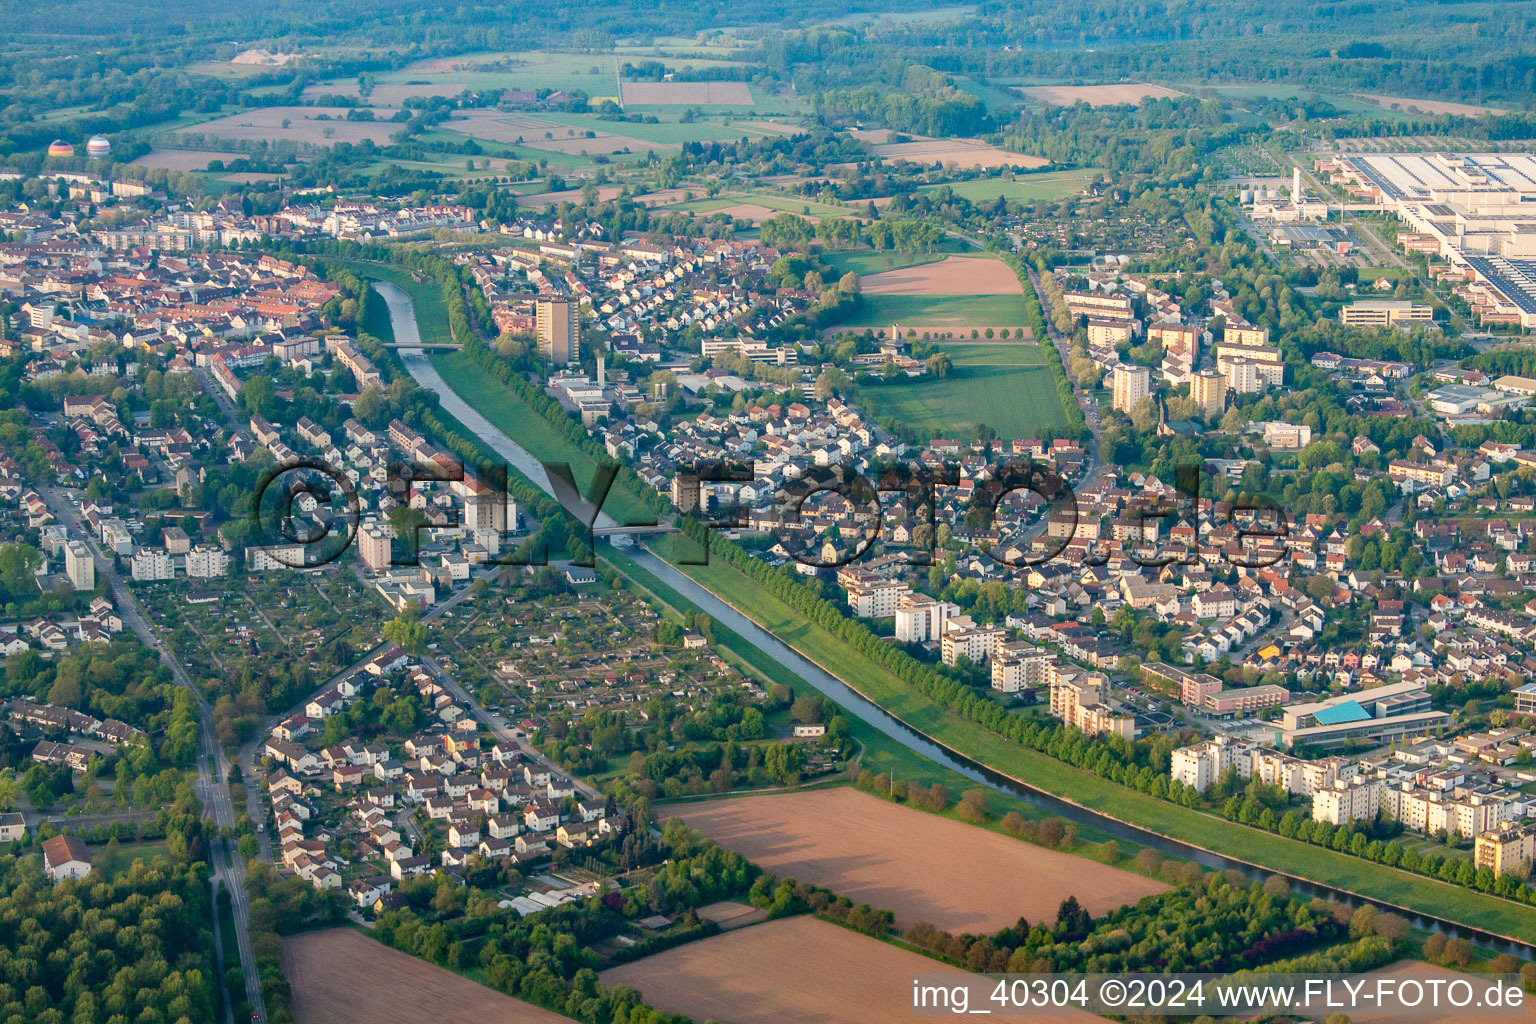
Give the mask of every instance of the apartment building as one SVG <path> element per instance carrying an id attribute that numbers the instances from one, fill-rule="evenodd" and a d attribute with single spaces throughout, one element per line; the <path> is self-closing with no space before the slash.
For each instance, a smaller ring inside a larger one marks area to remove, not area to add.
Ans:
<path id="1" fill-rule="evenodd" d="M 1225 409 L 1228 389 L 1228 380 L 1222 373 L 1216 370 L 1205 369 L 1190 375 L 1191 398 L 1195 405 L 1198 413 L 1207 420 L 1219 419 Z"/>
<path id="2" fill-rule="evenodd" d="M 944 632 L 949 618 L 959 614 L 959 607 L 951 603 L 940 602 L 926 595 L 912 593 L 898 596 L 895 612 L 895 636 L 898 641 L 904 643 L 926 643 L 936 641 Z"/>
<path id="3" fill-rule="evenodd" d="M 1133 364 L 1120 364 L 1115 366 L 1111 376 L 1112 386 L 1113 409 L 1129 413 L 1144 399 L 1150 395 L 1150 371 L 1147 367 Z"/>
<path id="4" fill-rule="evenodd" d="M 1058 672 L 1050 685 L 1050 713 L 1064 722 L 1090 736 L 1102 734 L 1114 735 L 1129 740 L 1134 739 L 1135 733 L 1134 717 L 1118 710 L 1109 703 L 1110 686 L 1107 677 L 1099 673 L 1087 673 L 1075 671 Z"/>
<path id="5" fill-rule="evenodd" d="M 991 667 L 991 687 L 1003 693 L 1015 693 L 1027 690 L 1047 689 L 1056 675 L 1056 656 L 1024 642 L 1001 644 L 995 652 Z"/>
<path id="6" fill-rule="evenodd" d="M 1251 778 L 1253 763 L 1252 753 L 1258 746 L 1251 741 L 1227 736 L 1220 736 L 1213 739 L 1174 750 L 1171 755 L 1170 772 L 1171 778 L 1202 793 L 1228 770 L 1235 770 L 1240 778 Z"/>
<path id="7" fill-rule="evenodd" d="M 76 591 L 88 592 L 95 590 L 96 578 L 94 559 L 88 545 L 80 540 L 69 540 L 65 546 L 65 563 L 66 575 L 71 585 Z"/>
<path id="8" fill-rule="evenodd" d="M 902 581 L 876 578 L 872 580 L 862 580 L 849 585 L 846 589 L 848 604 L 856 616 L 868 618 L 883 618 L 894 617 L 901 598 L 912 593 L 910 585 Z"/>
<path id="9" fill-rule="evenodd" d="M 1368 820 L 1374 818 L 1380 809 L 1382 796 L 1385 787 L 1381 780 L 1357 776 L 1348 780 L 1337 780 L 1332 784 L 1319 789 L 1313 795 L 1313 818 L 1336 826 L 1358 820 Z"/>
<path id="10" fill-rule="evenodd" d="M 990 660 L 997 649 L 1007 638 L 1007 631 L 1000 627 L 970 626 L 959 624 L 952 618 L 940 639 L 941 655 L 944 664 L 952 667 L 957 665 L 962 656 L 977 664 Z"/>
<path id="11" fill-rule="evenodd" d="M 577 307 L 574 303 L 539 300 L 536 304 L 536 332 L 540 356 L 550 365 L 562 366 L 577 362 L 580 358 L 580 327 Z"/>
<path id="12" fill-rule="evenodd" d="M 1488 867 L 1497 876 L 1508 874 L 1523 877 L 1527 874 L 1536 855 L 1536 824 L 1521 824 L 1511 821 L 1503 821 L 1493 828 L 1478 834 L 1474 841 L 1474 863 L 1477 868 Z"/>

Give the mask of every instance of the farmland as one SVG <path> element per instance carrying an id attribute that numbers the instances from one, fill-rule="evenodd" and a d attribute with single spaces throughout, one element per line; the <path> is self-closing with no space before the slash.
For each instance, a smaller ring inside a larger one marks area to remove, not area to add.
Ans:
<path id="1" fill-rule="evenodd" d="M 377 121 L 347 120 L 350 108 L 294 107 L 275 106 L 251 109 L 186 127 L 182 131 L 222 140 L 286 142 L 311 146 L 327 146 L 339 142 L 357 143 L 367 139 L 381 145 L 388 144 L 391 135 L 400 130 L 400 125 L 387 121 L 388 111 L 376 114 Z"/>
<path id="2" fill-rule="evenodd" d="M 478 1024 L 489 1019 L 504 1024 L 569 1024 L 567 1018 L 509 997 L 454 973 L 381 944 L 352 929 L 342 928 L 300 934 L 283 940 L 283 971 L 291 987 L 293 1011 L 297 1024 L 411 1024 L 422 1019 L 422 1008 L 431 1007 L 431 1019 L 440 1024 Z"/>
<path id="3" fill-rule="evenodd" d="M 793 917 L 735 930 L 605 971 L 599 977 L 605 985 L 628 985 L 640 991 L 648 1004 L 701 1021 L 715 1020 L 738 1024 L 859 1024 L 906 1019 L 912 1012 L 911 987 L 913 974 L 962 972 L 939 962 L 813 918 Z M 990 1018 L 1004 1021 L 1026 1019 L 1010 1015 Z"/>
<path id="4" fill-rule="evenodd" d="M 866 297 L 874 295 L 1022 295 L 1022 288 L 1015 273 L 1002 261 L 979 257 L 949 256 L 939 261 L 871 275 L 861 279 L 861 289 Z"/>
<path id="5" fill-rule="evenodd" d="M 801 793 L 739 798 L 670 809 L 689 825 L 774 872 L 828 887 L 855 900 L 894 911 L 899 927 L 924 920 L 946 930 L 980 932 L 1006 927 L 1022 916 L 1032 921 L 1053 917 L 1063 899 L 1073 895 L 1095 915 L 1164 890 L 1163 884 L 1113 867 L 1027 843 L 954 820 L 888 802 L 849 787 Z M 965 864 L 962 871 L 943 866 Z"/>
<path id="6" fill-rule="evenodd" d="M 876 144 L 872 147 L 875 153 L 887 161 L 907 161 L 923 165 L 937 164 L 964 167 L 998 168 L 1007 166 L 1030 168 L 1046 166 L 1050 161 L 1040 157 L 1021 154 L 999 149 L 971 139 L 941 139 L 909 136 L 910 141 L 898 141 Z"/>
<path id="7" fill-rule="evenodd" d="M 714 82 L 626 82 L 621 86 L 624 105 L 713 105 L 752 106 L 754 99 L 748 85 L 743 82 L 718 81 Z"/>
<path id="8" fill-rule="evenodd" d="M 1083 86 L 1023 86 L 1018 88 L 1019 92 L 1027 97 L 1049 105 L 1062 106 L 1072 106 L 1079 102 L 1085 102 L 1094 107 L 1117 105 L 1137 105 L 1145 100 L 1176 97 L 1185 94 L 1169 88 L 1145 83 L 1115 84 Z"/>

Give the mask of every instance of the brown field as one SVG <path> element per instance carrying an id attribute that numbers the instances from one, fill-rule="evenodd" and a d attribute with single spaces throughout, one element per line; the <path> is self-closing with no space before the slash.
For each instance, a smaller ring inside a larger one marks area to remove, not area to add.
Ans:
<path id="1" fill-rule="evenodd" d="M 743 82 L 718 81 L 714 82 L 624 82 L 621 87 L 623 105 L 724 105 L 751 106 L 754 102 L 748 85 Z"/>
<path id="2" fill-rule="evenodd" d="M 794 125 L 771 121 L 731 121 L 730 126 L 746 128 L 762 133 L 778 135 L 793 135 L 806 133 L 808 129 Z"/>
<path id="3" fill-rule="evenodd" d="M 647 1004 L 700 1021 L 715 1020 L 733 1024 L 867 1024 L 906 1020 L 912 1015 L 912 979 L 915 974 L 961 973 L 959 969 L 814 918 L 802 916 L 782 919 L 693 942 L 601 973 L 600 980 L 607 985 L 626 985 L 639 990 Z M 989 1020 L 1012 1021 L 1040 1020 L 1022 1015 L 989 1015 Z"/>
<path id="4" fill-rule="evenodd" d="M 205 171 L 210 160 L 218 159 L 227 162 L 241 158 L 244 154 L 223 152 L 177 149 L 155 149 L 133 160 L 133 165 L 180 171 Z"/>
<path id="5" fill-rule="evenodd" d="M 1397 109 L 1411 113 L 1415 112 L 1427 115 L 1436 115 L 1447 114 L 1474 117 L 1489 113 L 1498 114 L 1506 113 L 1504 109 L 1453 102 L 1385 96 L 1373 94 L 1355 94 L 1355 97 L 1388 109 Z"/>
<path id="6" fill-rule="evenodd" d="M 923 920 L 950 931 L 989 932 L 1015 923 L 1022 914 L 1032 922 L 1054 917 L 1062 900 L 1073 894 L 1094 915 L 1166 890 L 1166 885 L 1132 873 L 887 801 L 845 786 L 836 789 L 721 800 L 668 808 L 668 813 L 775 873 L 824 886 L 853 900 L 893 911 L 901 927 Z"/>
<path id="7" fill-rule="evenodd" d="M 878 144 L 873 146 L 874 153 L 886 160 L 905 160 L 925 165 L 937 163 L 945 165 L 954 164 L 960 167 L 993 168 L 1007 166 L 1031 168 L 1046 166 L 1050 161 L 1040 157 L 1008 152 L 975 141 L 962 139 L 931 139 L 916 137 L 913 141 Z"/>
<path id="8" fill-rule="evenodd" d="M 766 919 L 766 912 L 746 904 L 729 901 L 723 901 L 698 908 L 697 914 L 702 920 L 720 924 L 723 930 L 729 930 L 760 922 Z"/>
<path id="9" fill-rule="evenodd" d="M 531 148 L 564 153 L 608 154 L 625 151 L 643 152 L 648 149 L 677 149 L 680 145 L 655 143 L 602 131 L 595 131 L 593 137 L 588 137 L 584 130 L 556 124 L 525 114 L 486 110 L 477 110 L 444 123 L 443 128 L 482 139 L 509 144 L 520 143 Z"/>
<path id="10" fill-rule="evenodd" d="M 664 189 L 645 193 L 634 196 L 634 200 L 642 205 L 649 207 L 667 206 L 687 202 L 704 197 L 706 189 L 700 186 L 693 188 L 678 188 Z"/>
<path id="11" fill-rule="evenodd" d="M 580 202 L 581 189 L 574 189 L 518 197 L 516 205 L 532 208 L 543 208 L 563 201 Z M 607 201 L 617 198 L 622 191 L 618 186 L 602 185 L 597 188 L 599 201 Z"/>
<path id="12" fill-rule="evenodd" d="M 1137 105 L 1146 99 L 1156 99 L 1182 96 L 1187 94 L 1169 88 L 1143 83 L 1124 83 L 1109 85 L 1077 86 L 1038 86 L 1016 87 L 1018 92 L 1028 97 L 1051 105 L 1070 106 L 1085 100 L 1090 106 Z"/>
<path id="13" fill-rule="evenodd" d="M 293 1011 L 297 1024 L 416 1024 L 429 1018 L 436 1024 L 570 1024 L 568 1019 L 487 988 L 457 974 L 378 943 L 349 927 L 300 934 L 283 940 L 283 970 L 291 986 Z"/>
<path id="14" fill-rule="evenodd" d="M 325 147 L 337 142 L 357 143 L 369 138 L 379 144 L 388 144 L 390 135 L 403 127 L 388 121 L 391 111 L 375 111 L 376 122 L 346 121 L 348 108 L 293 107 L 254 108 L 206 122 L 186 126 L 183 131 L 237 140 L 285 140 Z M 317 120 L 319 114 L 327 114 L 330 120 Z M 289 128 L 282 127 L 283 120 L 289 120 Z"/>
<path id="15" fill-rule="evenodd" d="M 1017 277 L 1002 261 L 983 257 L 949 256 L 940 261 L 861 277 L 861 291 L 867 294 L 970 295 L 1023 294 Z"/>
<path id="16" fill-rule="evenodd" d="M 739 220 L 758 224 L 786 211 L 771 209 L 757 204 L 743 203 L 718 209 L 701 212 L 701 217 L 713 214 L 725 214 Z M 817 223 L 821 218 L 814 214 L 795 214 L 808 222 Z"/>
<path id="17" fill-rule="evenodd" d="M 455 97 L 465 90 L 465 86 L 457 84 L 430 84 L 385 83 L 375 85 L 369 96 L 369 102 L 376 106 L 399 107 L 406 99 L 429 97 Z M 349 82 L 321 83 L 306 87 L 301 94 L 303 99 L 311 100 L 324 95 L 359 96 L 358 83 L 354 80 Z"/>
<path id="18" fill-rule="evenodd" d="M 1348 1011 L 1348 1017 L 1352 1024 L 1386 1024 L 1411 1019 L 1417 1024 L 1500 1024 L 1528 1018 L 1529 1013 L 1527 1001 L 1527 1009 L 1516 1015 L 1502 1015 L 1490 1012 L 1481 1013 L 1452 1010 L 1439 1014 L 1430 1013 L 1406 1018 L 1403 1014 L 1391 1011 L 1365 1008 L 1353 1008 Z M 1400 979 L 1413 978 L 1421 980 L 1442 979 L 1447 981 L 1458 978 L 1472 981 L 1475 987 L 1482 985 L 1476 976 L 1416 960 L 1406 960 L 1397 962 L 1367 973 L 1366 978 L 1385 977 Z M 1308 1012 L 1307 1016 L 1322 1020 L 1327 1014 Z M 1427 990 L 1424 1007 L 1430 1006 Z"/>

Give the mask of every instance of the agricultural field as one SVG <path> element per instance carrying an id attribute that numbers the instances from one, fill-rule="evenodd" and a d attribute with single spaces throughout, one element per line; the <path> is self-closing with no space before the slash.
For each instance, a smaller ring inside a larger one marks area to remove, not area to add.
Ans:
<path id="1" fill-rule="evenodd" d="M 1444 984 L 1456 979 L 1474 980 L 1469 975 L 1452 969 L 1417 960 L 1405 960 L 1390 964 L 1366 974 L 1368 979 L 1389 978 L 1400 983 L 1412 979 L 1428 984 L 1436 980 Z M 1483 1013 L 1455 1011 L 1437 1014 L 1429 1013 L 1413 1018 L 1423 1024 L 1499 1024 L 1518 1018 L 1491 1012 Z M 1350 1011 L 1349 1018 L 1352 1024 L 1389 1024 L 1403 1019 L 1402 1015 L 1387 1011 L 1374 1011 L 1367 1007 L 1358 1007 Z M 1314 1019 L 1322 1020 L 1323 1016 L 1319 1013 Z"/>
<path id="2" fill-rule="evenodd" d="M 872 144 L 875 154 L 888 161 L 908 161 L 922 165 L 936 164 L 986 168 L 1011 167 L 1033 168 L 1046 166 L 1051 162 L 1041 157 L 1010 152 L 994 147 L 973 139 L 939 139 L 920 136 L 903 136 L 911 141 L 895 141 Z"/>
<path id="3" fill-rule="evenodd" d="M 799 916 L 730 931 L 601 972 L 600 979 L 606 985 L 626 985 L 638 990 L 649 1005 L 699 1021 L 713 1020 L 739 1024 L 865 1024 L 908 1019 L 912 1012 L 911 979 L 916 973 L 964 973 L 943 963 L 811 917 Z M 1013 1022 L 1039 1018 L 999 1014 L 988 1019 Z"/>
<path id="4" fill-rule="evenodd" d="M 928 377 L 861 388 L 859 398 L 876 417 L 894 417 L 920 433 L 936 437 L 964 433 L 983 423 L 1003 438 L 1047 437 L 1065 428 L 1066 420 L 1052 371 L 1038 345 L 1026 343 L 956 344 L 941 342 L 937 346 L 950 355 L 954 365 L 946 379 Z"/>
<path id="5" fill-rule="evenodd" d="M 1138 105 L 1145 100 L 1177 97 L 1187 94 L 1166 87 L 1144 83 L 1123 83 L 1117 84 L 1082 86 L 1049 85 L 1045 86 L 1018 86 L 1017 91 L 1023 95 L 1046 105 L 1063 106 L 1072 106 L 1079 102 L 1085 102 L 1094 107 L 1121 105 Z"/>
<path id="6" fill-rule="evenodd" d="M 1453 102 L 1386 96 L 1374 94 L 1355 94 L 1356 98 L 1367 101 L 1383 108 L 1433 116 L 1445 114 L 1470 117 L 1477 117 L 1486 114 L 1502 114 L 1508 112 L 1500 108 Z"/>
<path id="7" fill-rule="evenodd" d="M 205 171 L 209 162 L 216 159 L 226 162 L 242 158 L 243 154 L 227 152 L 178 149 L 152 149 L 151 151 L 133 160 L 132 165 L 177 171 L 190 172 Z"/>
<path id="8" fill-rule="evenodd" d="M 1022 287 L 1015 273 L 1003 262 L 992 258 L 951 255 L 937 261 L 869 275 L 861 279 L 861 290 L 866 297 L 881 295 L 1022 295 Z"/>
<path id="9" fill-rule="evenodd" d="M 996 178 L 983 178 L 936 185 L 925 186 L 924 191 L 934 191 L 945 188 L 972 202 L 990 201 L 1000 197 L 1006 200 L 1024 202 L 1049 202 L 1081 193 L 1102 172 L 1091 169 L 1039 173 L 1019 176 L 1011 180 Z"/>
<path id="10" fill-rule="evenodd" d="M 460 91 L 517 90 L 532 92 L 542 89 L 584 92 L 593 97 L 616 97 L 618 62 L 611 55 L 522 51 L 460 55 L 420 60 L 399 69 L 375 74 L 374 92 L 380 95 L 391 95 L 387 90 L 396 89 L 404 96 L 457 95 Z M 318 83 L 312 87 L 315 96 L 327 93 L 356 96 L 360 94 L 356 76 Z"/>
<path id="11" fill-rule="evenodd" d="M 1009 329 L 1011 334 L 1023 328 L 1027 320 L 1023 299 L 1018 295 L 867 294 L 858 307 L 847 312 L 836 326 L 828 328 L 828 333 L 843 333 L 850 329 L 861 330 L 867 327 L 882 329 L 894 324 L 917 329 L 920 335 L 925 332 L 962 338 L 974 331 Z"/>
<path id="12" fill-rule="evenodd" d="M 375 111 L 375 121 L 347 121 L 350 108 L 332 107 L 276 106 L 254 108 L 185 127 L 181 131 L 199 133 L 206 137 L 238 141 L 292 142 L 297 144 L 321 147 L 340 142 L 359 143 L 367 138 L 380 145 L 388 145 L 391 135 L 400 130 L 401 126 L 388 120 L 393 112 L 387 110 Z"/>
<path id="13" fill-rule="evenodd" d="M 678 208 L 700 214 L 723 212 L 746 219 L 766 219 L 780 212 L 792 213 L 814 221 L 822 217 L 855 216 L 855 211 L 839 206 L 798 197 L 790 197 L 764 192 L 733 192 L 681 204 Z"/>
<path id="14" fill-rule="evenodd" d="M 721 105 L 736 106 L 752 106 L 756 102 L 747 83 L 731 81 L 674 82 L 624 82 L 622 86 L 623 105 L 656 105 L 701 106 Z"/>
<path id="15" fill-rule="evenodd" d="M 692 827 L 774 872 L 824 886 L 859 902 L 894 911 L 899 928 L 924 920 L 950 932 L 989 932 L 1015 923 L 1021 915 L 1033 922 L 1054 916 L 1062 900 L 1071 895 L 1096 915 L 1167 889 L 1162 883 L 1100 863 L 1027 843 L 954 820 L 896 804 L 849 787 L 800 793 L 745 797 L 666 809 Z"/>
<path id="16" fill-rule="evenodd" d="M 291 988 L 292 1009 L 297 1024 L 415 1024 L 422 1019 L 423 1007 L 431 1007 L 431 1019 L 438 1024 L 482 1024 L 485 1020 L 505 1024 L 570 1024 L 567 1018 L 484 987 L 460 975 L 384 945 L 349 927 L 302 933 L 283 940 L 283 970 Z"/>

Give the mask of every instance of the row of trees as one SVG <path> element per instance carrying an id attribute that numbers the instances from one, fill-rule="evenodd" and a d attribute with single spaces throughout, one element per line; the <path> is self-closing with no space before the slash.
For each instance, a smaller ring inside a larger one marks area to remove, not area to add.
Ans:
<path id="1" fill-rule="evenodd" d="M 1014 713 L 967 685 L 944 674 L 881 639 L 861 621 L 849 617 L 787 568 L 773 569 L 732 542 L 715 537 L 709 550 L 814 624 L 831 633 L 935 703 L 1015 743 L 1134 790 L 1193 809 L 1204 809 L 1199 792 L 1169 777 L 1166 765 L 1153 765 L 1153 746 L 1145 741 L 1129 742 L 1116 737 L 1090 737 L 1058 721 L 1037 719 Z M 1536 903 L 1536 888 L 1508 876 L 1497 878 L 1448 869 L 1444 861 L 1433 856 L 1416 862 L 1399 859 L 1391 866 L 1528 903 Z M 1354 829 L 1329 829 L 1326 835 L 1309 824 L 1305 836 L 1296 822 L 1294 837 L 1371 860 L 1369 839 L 1359 852 L 1354 849 Z M 1264 817 L 1264 808 L 1252 807 L 1246 817 L 1240 802 L 1232 817 L 1236 822 L 1280 833 L 1281 816 Z M 706 531 L 696 520 L 684 518 L 683 531 L 698 540 Z M 1345 836 L 1341 846 L 1334 842 L 1340 831 Z M 1385 842 L 1378 855 L 1385 859 Z"/>

